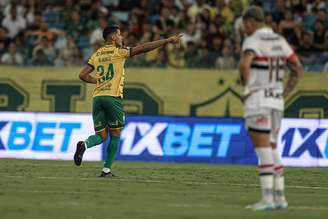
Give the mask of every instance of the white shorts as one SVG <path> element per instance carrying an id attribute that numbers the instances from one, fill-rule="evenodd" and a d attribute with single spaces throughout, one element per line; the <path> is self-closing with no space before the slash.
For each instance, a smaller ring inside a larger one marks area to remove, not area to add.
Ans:
<path id="1" fill-rule="evenodd" d="M 248 116 L 245 119 L 246 126 L 249 131 L 253 131 L 257 132 L 266 133 L 270 134 L 270 142 L 273 143 L 277 143 L 277 140 L 281 123 L 281 121 L 283 117 L 283 111 L 278 110 L 274 109 L 262 109 L 260 114 Z"/>

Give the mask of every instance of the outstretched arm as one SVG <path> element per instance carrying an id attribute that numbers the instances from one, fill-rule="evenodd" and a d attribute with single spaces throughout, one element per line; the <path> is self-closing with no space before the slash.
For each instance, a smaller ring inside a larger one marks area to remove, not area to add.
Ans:
<path id="1" fill-rule="evenodd" d="M 288 60 L 287 61 L 287 66 L 290 71 L 289 77 L 284 89 L 283 96 L 286 97 L 296 86 L 299 80 L 303 73 L 303 68 L 301 63 L 296 55 L 294 55 Z"/>
<path id="2" fill-rule="evenodd" d="M 169 43 L 175 44 L 179 42 L 182 36 L 180 33 L 179 35 L 175 35 L 166 39 L 149 42 L 131 48 L 131 57 L 139 54 L 148 52 L 155 49 L 163 46 Z"/>
<path id="3" fill-rule="evenodd" d="M 97 82 L 98 81 L 89 74 L 92 73 L 94 69 L 89 65 L 86 65 L 81 71 L 79 75 L 79 78 L 83 81 L 87 83 L 89 83 L 96 84 Z"/>

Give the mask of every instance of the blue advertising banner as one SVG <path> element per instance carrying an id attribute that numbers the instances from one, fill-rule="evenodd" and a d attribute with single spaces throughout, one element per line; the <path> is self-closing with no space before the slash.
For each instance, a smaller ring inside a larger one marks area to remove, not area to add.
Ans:
<path id="1" fill-rule="evenodd" d="M 0 158 L 11 158 L 34 159 L 59 160 L 72 160 L 76 147 L 76 142 L 87 138 L 92 133 L 94 133 L 92 122 L 92 118 L 90 114 L 53 113 L 16 112 L 0 112 Z M 101 147 L 94 147 L 85 154 L 84 160 L 93 161 L 98 161 L 102 159 Z"/>
<path id="2" fill-rule="evenodd" d="M 146 116 L 128 116 L 124 130 L 122 131 L 120 152 L 117 157 L 118 160 L 160 161 L 165 162 L 194 162 L 215 163 L 238 164 L 255 164 L 257 161 L 250 139 L 244 127 L 244 120 L 240 118 L 204 118 L 196 117 Z M 106 155 L 105 148 L 108 146 L 109 139 L 103 145 L 103 159 Z"/>
<path id="3" fill-rule="evenodd" d="M 117 157 L 118 160 L 175 162 L 191 162 L 237 164 L 256 164 L 257 160 L 249 137 L 244 127 L 244 120 L 240 118 L 213 118 L 191 117 L 153 116 L 128 116 L 126 124 L 122 132 L 120 150 Z M 94 133 L 91 114 L 63 113 L 6 112 L 0 112 L 0 158 L 46 159 L 57 160 L 72 160 L 77 141 L 86 139 L 89 135 Z M 328 119 L 287 119 L 282 121 L 277 143 L 279 154 L 281 155 L 283 164 L 287 166 L 322 167 L 328 167 Z M 101 147 L 97 146 L 87 150 L 83 159 L 89 161 L 99 161 L 105 158 L 109 139 Z"/>

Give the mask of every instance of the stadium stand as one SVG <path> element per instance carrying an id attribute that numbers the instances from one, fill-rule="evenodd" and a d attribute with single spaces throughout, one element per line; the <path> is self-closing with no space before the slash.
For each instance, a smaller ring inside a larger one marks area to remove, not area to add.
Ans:
<path id="1" fill-rule="evenodd" d="M 140 67 L 209 68 L 228 69 L 237 67 L 241 43 L 244 37 L 241 19 L 241 13 L 250 3 L 262 6 L 266 13 L 266 23 L 276 31 L 285 36 L 299 55 L 307 71 L 328 71 L 328 3 L 323 0 L 258 0 L 254 1 L 242 0 L 142 0 L 138 1 L 128 0 L 6 0 L 0 0 L 1 15 L 0 40 L 0 59 L 2 64 L 26 66 L 54 66 L 58 67 L 80 65 L 86 61 L 92 52 L 102 44 L 102 38 L 101 31 L 108 23 L 113 22 L 120 24 L 124 33 L 125 45 L 132 46 L 138 43 L 156 39 L 179 32 L 184 33 L 182 44 L 178 47 L 168 47 L 154 51 L 127 62 L 127 66 Z"/>

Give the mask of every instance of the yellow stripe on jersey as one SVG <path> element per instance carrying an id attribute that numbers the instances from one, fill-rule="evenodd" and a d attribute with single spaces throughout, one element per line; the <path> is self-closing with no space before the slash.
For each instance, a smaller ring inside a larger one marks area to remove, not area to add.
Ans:
<path id="1" fill-rule="evenodd" d="M 123 97 L 124 75 L 125 74 L 124 69 L 124 65 L 125 61 L 130 55 L 130 48 L 120 48 L 113 45 L 106 45 L 106 46 L 99 48 L 89 59 L 87 64 L 94 68 L 96 75 L 97 83 L 93 93 L 93 97 L 98 96 L 106 96 Z"/>

